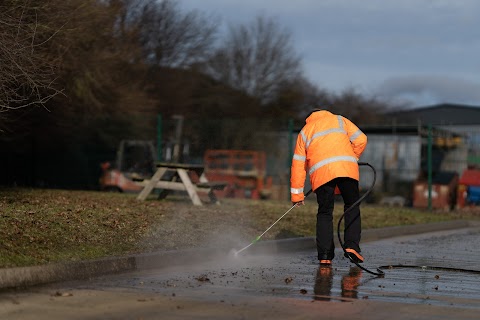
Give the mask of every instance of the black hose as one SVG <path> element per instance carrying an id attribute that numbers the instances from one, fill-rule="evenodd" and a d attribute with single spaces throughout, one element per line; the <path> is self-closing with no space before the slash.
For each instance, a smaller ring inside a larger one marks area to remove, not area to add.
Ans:
<path id="1" fill-rule="evenodd" d="M 359 205 L 372 191 L 376 181 L 376 171 L 374 167 L 368 163 L 362 162 L 358 162 L 358 166 L 367 166 L 371 168 L 373 172 L 373 180 L 371 185 L 363 195 L 353 204 L 346 210 L 343 213 L 338 222 L 337 229 L 337 233 L 338 239 L 344 253 L 349 259 L 351 262 L 361 269 L 369 273 L 380 277 L 384 277 L 385 273 L 380 269 L 394 269 L 407 268 L 411 269 L 432 270 L 438 270 L 459 272 L 463 272 L 476 274 L 480 274 L 479 270 L 464 269 L 458 268 L 439 267 L 431 266 L 405 265 L 395 265 L 381 266 L 376 268 L 377 272 L 372 271 L 362 266 L 358 263 L 352 260 L 347 253 L 343 243 L 341 239 L 340 231 L 341 223 L 347 213 L 351 211 L 355 207 Z M 310 194 L 312 191 L 311 189 L 306 196 Z M 349 225 L 344 228 L 348 229 Z"/>
<path id="2" fill-rule="evenodd" d="M 430 266 L 408 265 L 404 265 L 398 264 L 400 265 L 394 265 L 380 266 L 379 269 L 398 269 L 402 268 L 407 269 L 411 269 L 432 270 L 448 271 L 452 272 L 463 272 L 468 273 L 479 274 L 480 276 L 480 270 L 465 269 L 459 268 L 442 267 Z"/>
<path id="3" fill-rule="evenodd" d="M 372 271 L 362 266 L 358 263 L 352 260 L 347 253 L 343 243 L 341 239 L 340 232 L 341 223 L 347 213 L 360 204 L 372 191 L 376 181 L 376 171 L 374 167 L 368 163 L 362 162 L 358 162 L 358 166 L 368 166 L 372 169 L 373 173 L 373 180 L 371 186 L 367 190 L 364 195 L 363 195 L 354 203 L 346 210 L 343 213 L 338 222 L 337 229 L 337 233 L 339 242 L 344 252 L 345 256 L 349 257 L 349 260 L 361 269 L 371 274 L 382 277 L 384 276 L 384 272 L 377 267 L 377 272 Z M 349 229 L 347 225 L 345 229 Z"/>
<path id="4" fill-rule="evenodd" d="M 394 269 L 407 268 L 411 269 L 432 270 L 438 270 L 460 272 L 472 273 L 476 274 L 480 274 L 480 270 L 475 270 L 456 268 L 441 267 L 429 266 L 407 265 L 395 265 L 381 266 L 376 269 L 379 272 L 374 272 L 363 267 L 356 262 L 351 259 L 348 254 L 347 255 L 352 263 L 353 263 L 361 269 L 371 274 L 382 277 L 386 274 L 380 269 Z M 356 206 L 368 196 L 372 191 L 376 181 L 376 171 L 374 167 L 368 163 L 360 162 L 357 164 L 360 166 L 369 166 L 372 170 L 374 175 L 372 184 L 364 195 L 357 200 L 352 206 L 345 210 L 339 220 L 337 228 L 337 233 L 339 242 L 345 254 L 346 254 L 346 251 L 341 239 L 340 232 L 341 223 L 346 213 L 347 213 Z M 345 227 L 348 228 L 348 226 Z"/>

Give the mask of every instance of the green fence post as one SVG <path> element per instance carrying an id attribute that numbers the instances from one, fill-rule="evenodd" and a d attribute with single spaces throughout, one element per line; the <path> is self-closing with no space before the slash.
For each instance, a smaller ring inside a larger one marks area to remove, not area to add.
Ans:
<path id="1" fill-rule="evenodd" d="M 432 127 L 430 123 L 428 126 L 428 136 L 427 157 L 427 161 L 428 181 L 428 210 L 431 211 L 432 209 L 432 139 Z"/>
<path id="2" fill-rule="evenodd" d="M 161 114 L 158 114 L 157 117 L 157 161 L 162 161 L 162 118 Z"/>
<path id="3" fill-rule="evenodd" d="M 293 131 L 293 120 L 291 117 L 288 121 L 288 150 L 287 169 L 290 169 L 293 156 L 293 151 L 294 153 L 293 146 L 293 137 L 292 139 Z"/>
<path id="4" fill-rule="evenodd" d="M 288 158 L 286 163 L 287 167 L 287 171 L 289 175 L 291 174 L 290 169 L 291 171 L 291 165 L 294 152 L 293 147 L 293 136 L 292 138 L 293 132 L 293 120 L 291 117 L 288 121 Z M 290 185 L 288 182 L 287 187 L 287 199 L 290 199 Z M 287 177 L 287 181 L 290 182 L 289 177 Z"/>

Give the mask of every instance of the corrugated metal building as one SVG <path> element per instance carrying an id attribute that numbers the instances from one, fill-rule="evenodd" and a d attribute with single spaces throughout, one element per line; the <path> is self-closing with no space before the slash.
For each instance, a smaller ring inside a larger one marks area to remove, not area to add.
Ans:
<path id="1" fill-rule="evenodd" d="M 436 143 L 440 148 L 443 142 L 444 147 L 449 147 L 448 142 L 456 142 L 450 138 L 457 136 L 462 140 L 446 153 L 440 169 L 444 171 L 454 171 L 460 174 L 469 166 L 480 166 L 480 106 L 472 106 L 453 104 L 440 104 L 414 109 L 391 112 L 386 115 L 392 120 L 392 126 L 411 125 L 415 125 L 426 126 L 431 125 L 437 129 L 442 130 L 442 134 L 435 136 Z"/>
<path id="2" fill-rule="evenodd" d="M 427 169 L 427 153 L 429 126 L 432 126 L 432 168 L 434 173 L 455 172 L 459 175 L 470 165 L 480 164 L 480 107 L 448 104 L 441 104 L 433 106 L 390 112 L 386 115 L 390 122 L 379 126 L 363 126 L 360 122 L 358 126 L 368 135 L 368 145 L 361 159 L 375 167 L 377 174 L 375 189 L 383 193 L 401 195 L 407 198 L 411 198 L 414 183 L 419 177 L 424 176 Z M 360 167 L 360 187 L 364 189 L 371 185 L 372 179 L 371 169 L 367 167 Z M 283 159 L 288 158 L 287 151 L 280 155 L 276 155 L 276 160 L 283 169 L 284 164 Z M 279 175 L 285 177 L 281 184 L 288 186 L 289 180 L 289 169 L 287 165 L 285 173 Z M 288 145 L 288 139 L 284 139 L 281 144 L 283 151 L 288 150 L 283 148 Z M 297 138 L 300 128 L 292 133 L 293 142 Z M 306 188 L 310 187 L 307 180 Z"/>

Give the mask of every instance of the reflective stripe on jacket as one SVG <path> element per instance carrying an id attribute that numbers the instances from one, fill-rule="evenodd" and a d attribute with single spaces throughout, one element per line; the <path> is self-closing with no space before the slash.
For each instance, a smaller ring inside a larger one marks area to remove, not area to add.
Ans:
<path id="1" fill-rule="evenodd" d="M 313 112 L 306 120 L 306 123 L 298 135 L 291 167 L 291 198 L 292 202 L 296 202 L 304 200 L 304 188 L 306 173 L 308 172 L 311 184 L 313 190 L 337 177 L 348 177 L 359 180 L 358 160 L 365 148 L 367 143 L 367 136 L 354 124 L 349 120 L 339 115 L 335 115 L 330 112 L 325 110 Z"/>

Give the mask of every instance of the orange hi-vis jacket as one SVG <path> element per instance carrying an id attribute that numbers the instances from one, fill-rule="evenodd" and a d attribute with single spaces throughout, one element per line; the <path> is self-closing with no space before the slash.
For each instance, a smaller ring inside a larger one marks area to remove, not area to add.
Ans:
<path id="1" fill-rule="evenodd" d="M 367 144 L 367 136 L 354 124 L 351 121 L 340 115 L 335 115 L 328 111 L 324 110 L 320 110 L 312 113 L 306 120 L 306 124 L 299 133 L 296 144 L 291 169 L 291 201 L 294 202 L 304 201 L 304 187 L 307 170 L 309 174 L 311 185 L 313 190 L 337 177 L 348 177 L 359 180 L 359 176 L 358 161 Z"/>

